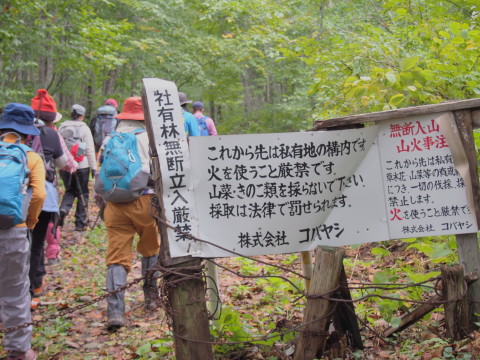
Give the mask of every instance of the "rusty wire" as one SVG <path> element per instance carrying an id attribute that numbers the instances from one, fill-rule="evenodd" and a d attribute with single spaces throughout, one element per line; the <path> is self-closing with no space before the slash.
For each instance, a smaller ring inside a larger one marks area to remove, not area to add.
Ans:
<path id="1" fill-rule="evenodd" d="M 0 333 L 5 333 L 28 327 L 37 325 L 72 313 L 94 304 L 129 288 L 150 276 L 151 277 L 157 271 L 161 272 L 159 278 L 175 277 L 175 279 L 162 282 L 162 284 L 167 284 L 167 286 L 174 286 L 183 281 L 186 281 L 194 277 L 191 273 L 198 273 L 200 267 L 185 267 L 181 269 L 175 269 L 162 267 L 157 264 L 157 266 L 147 270 L 146 275 L 135 279 L 115 289 L 76 306 L 63 309 L 51 315 L 38 320 L 6 328 L 0 328 Z M 159 301 L 162 305 L 166 302 L 161 297 Z M 168 305 L 163 308 L 168 309 Z M 162 291 L 160 293 L 162 296 Z"/>
<path id="2" fill-rule="evenodd" d="M 465 292 L 459 298 L 451 300 L 425 301 L 394 297 L 377 294 L 368 294 L 356 299 L 343 299 L 329 296 L 336 292 L 340 287 L 358 291 L 374 289 L 386 291 L 400 290 L 419 286 L 432 288 L 437 292 L 439 288 L 437 284 L 441 277 L 433 277 L 421 282 L 401 285 L 395 284 L 374 284 L 352 283 L 353 286 L 339 285 L 334 289 L 322 294 L 313 295 L 307 294 L 300 289 L 289 279 L 283 276 L 275 275 L 244 275 L 230 269 L 210 259 L 206 259 L 223 269 L 243 278 L 279 278 L 291 284 L 300 294 L 299 298 L 326 300 L 335 304 L 329 313 L 310 322 L 300 324 L 277 334 L 264 336 L 259 338 L 246 341 L 224 342 L 205 341 L 196 339 L 190 339 L 174 332 L 175 337 L 188 341 L 220 345 L 250 343 L 264 341 L 274 338 L 280 338 L 289 333 L 298 331 L 303 332 L 307 331 L 302 329 L 333 314 L 338 303 L 355 303 L 371 298 L 379 298 L 417 304 L 423 304 L 440 305 L 457 301 L 465 298 L 469 286 L 465 286 Z M 202 278 L 203 266 L 197 266 L 177 268 L 162 267 L 158 262 L 155 267 L 148 270 L 145 276 L 140 277 L 114 290 L 74 307 L 63 309 L 52 315 L 27 323 L 7 328 L 1 328 L 0 333 L 5 333 L 49 321 L 85 308 L 131 287 L 147 277 L 152 277 L 155 272 L 160 272 L 159 278 L 163 278 L 156 304 L 162 308 L 167 315 L 167 321 L 170 328 L 173 316 L 173 312 L 169 304 L 168 294 L 172 288 L 185 281 Z M 151 215 L 157 220 L 158 225 L 162 224 L 180 233 L 191 240 L 205 243 L 237 256 L 246 258 L 258 263 L 277 268 L 285 272 L 290 273 L 306 280 L 305 276 L 280 265 L 274 264 L 229 250 L 211 242 L 197 238 L 170 225 L 159 216 L 161 212 L 158 198 L 153 195 Z M 380 338 L 385 340 L 355 314 L 358 320 Z M 435 282 L 434 286 L 424 285 L 430 282 Z M 218 289 L 212 289 L 218 293 Z"/>

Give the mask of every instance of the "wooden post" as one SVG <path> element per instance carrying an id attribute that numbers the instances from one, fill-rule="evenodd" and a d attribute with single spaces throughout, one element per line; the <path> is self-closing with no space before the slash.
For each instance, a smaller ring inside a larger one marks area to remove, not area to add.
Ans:
<path id="1" fill-rule="evenodd" d="M 467 290 L 467 285 L 465 280 L 463 267 L 457 265 L 448 267 L 443 265 L 441 269 L 442 275 L 442 299 L 450 301 L 444 305 L 446 329 L 447 336 L 453 340 L 457 340 L 464 339 L 473 329 L 473 325 L 471 316 L 469 316 L 470 308 L 468 299 L 464 296 Z"/>
<path id="2" fill-rule="evenodd" d="M 176 283 L 172 286 L 166 286 L 166 295 L 170 303 L 175 351 L 176 360 L 213 360 L 213 353 L 209 329 L 209 324 L 205 296 L 205 286 L 200 269 L 196 275 Z M 162 178 L 152 123 L 149 111 L 147 97 L 144 91 L 142 95 L 142 100 L 145 117 L 145 122 L 150 143 L 153 178 L 155 182 L 155 187 L 160 213 L 156 214 L 161 220 L 158 224 L 161 240 L 159 259 L 161 265 L 173 271 L 181 273 L 187 268 L 201 267 L 201 259 L 193 259 L 189 257 L 171 258 L 169 248 L 167 227 L 163 224 L 166 220 L 164 210 Z M 164 281 L 179 280 L 179 275 L 167 276 Z"/>
<path id="3" fill-rule="evenodd" d="M 313 272 L 313 268 L 311 251 L 302 251 L 301 254 L 303 275 L 306 277 L 305 282 L 305 292 L 309 291 L 310 284 Z"/>
<path id="4" fill-rule="evenodd" d="M 480 187 L 478 177 L 478 172 L 477 155 L 475 149 L 473 134 L 473 124 L 471 111 L 465 110 L 456 110 L 454 114 L 456 125 L 465 151 L 469 166 L 469 171 L 472 190 L 474 210 L 476 213 L 477 223 L 480 224 Z M 477 233 L 463 234 L 456 235 L 458 253 L 459 257 L 459 262 L 463 267 L 466 274 L 471 273 L 480 273 L 480 252 L 478 244 Z M 478 281 L 470 285 L 467 297 L 471 300 L 470 313 L 472 324 L 479 319 L 474 313 L 480 314 L 480 282 Z"/>
<path id="5" fill-rule="evenodd" d="M 203 360 L 213 360 L 213 353 L 209 329 L 208 315 L 206 306 L 205 295 L 205 286 L 201 276 L 201 271 L 199 271 L 198 276 L 178 283 L 172 287 L 168 287 L 168 297 L 172 312 L 172 326 L 175 349 L 175 356 L 177 360 L 190 360 L 194 359 Z M 169 267 L 173 270 L 189 267 L 201 266 L 201 259 L 196 259 L 187 263 Z M 173 278 L 169 277 L 164 280 L 168 281 Z"/>
<path id="6" fill-rule="evenodd" d="M 207 289 L 206 293 L 208 301 L 207 302 L 207 307 L 209 314 L 214 320 L 218 319 L 220 315 L 220 311 L 219 306 L 220 306 L 219 293 L 218 281 L 217 268 L 214 263 L 211 262 L 206 259 L 205 264 L 206 272 L 205 270 L 206 278 Z"/>
<path id="7" fill-rule="evenodd" d="M 320 356 L 323 352 L 327 337 L 326 331 L 335 303 L 325 299 L 319 298 L 309 298 L 307 301 L 303 323 L 305 324 L 297 340 L 295 349 L 294 360 L 310 360 Z M 343 248 L 323 248 L 317 247 L 315 255 L 315 266 L 308 294 L 311 296 L 325 294 L 333 290 L 338 286 L 342 267 L 344 254 Z"/>
<path id="8" fill-rule="evenodd" d="M 355 309 L 352 302 L 339 302 L 336 307 L 333 317 L 334 328 L 341 334 L 345 335 L 350 346 L 355 349 L 364 349 L 357 318 L 355 315 Z M 345 270 L 342 263 L 339 285 L 341 286 L 337 292 L 335 297 L 351 301 L 352 299 L 349 289 L 347 288 L 348 282 Z"/>

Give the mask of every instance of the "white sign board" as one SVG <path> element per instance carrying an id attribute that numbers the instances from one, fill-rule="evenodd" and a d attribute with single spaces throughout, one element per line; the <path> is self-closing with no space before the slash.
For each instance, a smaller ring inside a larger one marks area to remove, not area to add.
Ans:
<path id="1" fill-rule="evenodd" d="M 187 151 L 183 132 L 174 139 L 182 144 L 181 156 L 184 160 L 183 179 L 187 191 L 181 195 L 190 211 L 183 218 L 176 216 L 177 205 L 165 210 L 167 220 L 172 226 L 181 228 L 180 220 L 189 219 L 188 223 L 197 225 L 195 213 L 198 217 L 198 227 L 183 228 L 188 232 L 217 246 L 188 240 L 183 236 L 169 235 L 171 257 L 182 256 L 219 257 L 236 255 L 259 255 L 305 251 L 320 245 L 336 246 L 401 238 L 478 232 L 475 216 L 468 204 L 464 180 L 457 171 L 446 138 L 437 122 L 437 117 L 445 118 L 445 113 L 400 119 L 361 129 L 316 132 L 190 137 Z M 172 170 L 168 152 L 162 149 L 169 142 L 156 131 L 157 150 L 163 151 L 166 158 L 161 165 L 166 204 L 177 198 L 172 181 L 177 172 Z M 152 94 L 167 89 L 166 85 L 146 86 L 147 95 Z M 180 129 L 183 125 L 180 111 L 175 111 L 174 121 Z M 152 108 L 149 101 L 150 115 L 161 114 L 159 108 Z M 169 83 L 156 79 L 147 79 L 161 83 Z"/>
<path id="2" fill-rule="evenodd" d="M 183 232 L 198 236 L 198 223 L 196 218 L 191 169 L 188 151 L 188 145 L 183 123 L 183 116 L 181 110 L 177 88 L 173 82 L 151 78 L 143 80 L 147 103 L 153 130 L 153 135 L 161 169 L 162 177 L 164 212 L 169 223 Z M 185 235 L 172 229 L 167 229 L 171 257 L 179 256 L 183 254 L 196 255 L 201 255 L 201 243 L 195 243 L 186 239 Z"/>
<path id="3" fill-rule="evenodd" d="M 477 232 L 476 217 L 470 212 L 464 180 L 459 174 L 455 167 L 454 160 L 445 136 L 442 132 L 439 119 L 452 118 L 449 113 L 418 116 L 384 123 L 380 126 L 378 140 L 380 153 L 385 201 L 389 223 L 389 239 L 468 233 Z"/>

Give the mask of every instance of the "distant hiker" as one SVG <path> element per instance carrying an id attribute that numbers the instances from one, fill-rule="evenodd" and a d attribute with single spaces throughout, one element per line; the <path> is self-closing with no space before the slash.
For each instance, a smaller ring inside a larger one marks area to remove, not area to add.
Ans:
<path id="1" fill-rule="evenodd" d="M 187 111 L 187 104 L 192 103 L 192 101 L 187 99 L 187 97 L 185 93 L 181 92 L 179 92 L 179 98 L 180 104 L 182 108 L 182 113 L 184 120 L 184 122 L 185 132 L 187 136 L 199 136 L 198 125 L 195 118 L 191 113 Z"/>
<path id="2" fill-rule="evenodd" d="M 63 226 L 65 219 L 73 205 L 75 198 L 77 198 L 77 205 L 75 213 L 75 231 L 86 231 L 88 224 L 88 219 L 87 215 L 88 209 L 89 189 L 88 187 L 90 170 L 94 178 L 97 167 L 95 156 L 95 151 L 93 137 L 89 128 L 83 121 L 85 116 L 86 108 L 78 104 L 72 105 L 71 120 L 66 121 L 61 124 L 58 131 L 64 139 L 66 144 L 74 158 L 78 163 L 78 170 L 72 174 L 64 171 L 60 171 L 60 175 L 63 181 L 65 188 L 65 192 L 60 205 L 60 213 L 59 226 Z"/>
<path id="3" fill-rule="evenodd" d="M 47 228 L 45 242 L 46 242 L 45 251 L 45 255 L 47 262 L 47 264 L 52 265 L 58 261 L 60 249 L 59 242 L 61 235 L 61 229 L 58 225 L 59 217 L 59 210 L 57 204 L 57 209 L 49 223 Z M 72 173 L 76 171 L 78 167 L 78 163 L 74 159 L 67 146 L 62 136 L 57 133 L 60 141 L 63 152 L 67 157 L 67 164 L 61 169 L 67 172 Z M 57 122 L 62 118 L 61 114 L 58 115 L 54 121 L 48 120 L 46 116 L 41 119 L 37 117 L 36 123 L 44 122 L 45 126 L 54 130 L 57 131 L 55 124 Z"/>
<path id="4" fill-rule="evenodd" d="M 118 121 L 115 117 L 117 114 L 117 110 L 111 105 L 103 105 L 97 109 L 97 113 L 96 117 L 92 120 L 93 124 L 90 128 L 92 132 L 95 145 L 95 151 L 98 152 L 106 136 L 115 130 Z"/>
<path id="5" fill-rule="evenodd" d="M 197 121 L 199 128 L 200 136 L 209 136 L 217 135 L 217 131 L 213 120 L 209 117 L 204 115 L 204 105 L 201 101 L 197 101 L 192 104 L 193 114 Z"/>
<path id="6" fill-rule="evenodd" d="M 115 132 L 107 136 L 98 157 L 101 166 L 95 180 L 95 190 L 97 194 L 101 194 L 106 201 L 106 207 L 104 211 L 104 220 L 107 232 L 108 244 L 106 259 L 107 270 L 106 287 L 109 292 L 126 284 L 127 274 L 131 269 L 132 263 L 132 245 L 135 234 L 140 235 L 136 250 L 143 256 L 141 262 L 143 275 L 157 263 L 160 243 L 160 239 L 156 222 L 151 216 L 152 198 L 154 194 L 154 189 L 150 177 L 149 143 L 145 125 L 141 97 L 131 97 L 126 99 L 121 113 L 117 115 L 119 123 Z M 123 326 L 125 309 L 124 298 L 124 291 L 108 297 L 107 313 L 109 329 L 115 329 Z M 154 301 L 158 298 L 157 275 L 153 273 L 143 284 L 145 307 L 150 310 L 154 305 Z"/>
<path id="7" fill-rule="evenodd" d="M 34 114 L 32 108 L 27 105 L 15 103 L 11 103 L 6 106 L 0 120 L 0 132 L 2 141 L 0 147 L 0 161 L 4 166 L 0 166 L 0 181 L 2 204 L 0 211 L 0 316 L 4 328 L 13 327 L 31 322 L 29 283 L 28 275 L 30 250 L 29 230 L 34 228 L 46 197 L 45 186 L 45 168 L 41 157 L 23 144 L 28 135 L 36 136 L 40 134 L 39 130 L 34 126 Z M 31 348 L 32 325 L 5 333 L 3 339 L 3 347 L 7 352 L 7 359 L 19 359 L 34 360 L 37 356 Z M 28 203 L 25 198 L 27 194 L 31 194 L 26 215 L 22 210 L 22 205 Z M 17 157 L 18 161 L 12 161 L 13 157 Z M 20 142 L 14 145 L 16 141 Z"/>
<path id="8" fill-rule="evenodd" d="M 114 107 L 118 114 L 118 105 L 116 100 L 112 98 L 105 100 L 104 105 L 108 105 Z"/>
<path id="9" fill-rule="evenodd" d="M 58 186 L 56 168 L 68 168 L 68 156 L 64 151 L 61 144 L 61 137 L 54 129 L 44 124 L 52 124 L 60 119 L 61 115 L 57 111 L 56 103 L 46 89 L 38 89 L 36 96 L 31 99 L 31 106 L 34 112 L 36 120 L 36 126 L 40 133 L 38 136 L 30 136 L 28 140 L 28 145 L 43 158 L 46 171 L 46 190 L 47 196 L 40 214 L 38 218 L 39 219 L 32 232 L 32 238 L 30 264 L 29 276 L 30 280 L 30 291 L 32 296 L 31 309 L 37 309 L 39 302 L 39 296 L 43 293 L 45 284 L 44 278 L 46 274 L 45 265 L 45 243 L 49 225 L 59 216 L 59 196 L 57 190 Z"/>

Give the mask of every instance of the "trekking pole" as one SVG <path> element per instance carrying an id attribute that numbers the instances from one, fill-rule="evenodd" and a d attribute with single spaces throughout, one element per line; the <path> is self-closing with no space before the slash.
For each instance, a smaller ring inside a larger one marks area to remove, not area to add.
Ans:
<path id="1" fill-rule="evenodd" d="M 103 216 L 106 205 L 105 201 L 104 203 L 103 201 L 102 204 L 100 207 L 99 211 L 95 220 L 92 226 L 89 227 L 93 230 L 96 226 L 98 222 L 98 221 L 100 217 L 103 221 Z"/>
<path id="2" fill-rule="evenodd" d="M 74 172 L 75 180 L 77 186 L 77 190 L 79 193 L 79 198 L 81 202 L 85 209 L 86 215 L 87 226 L 90 227 L 90 222 L 88 216 L 88 204 L 85 199 L 81 186 L 77 172 Z"/>
<path id="3" fill-rule="evenodd" d="M 57 230 L 59 223 L 59 217 L 58 213 L 54 213 L 54 214 L 52 217 L 52 228 L 51 232 L 53 235 L 55 239 L 60 240 L 58 239 L 57 238 Z"/>

